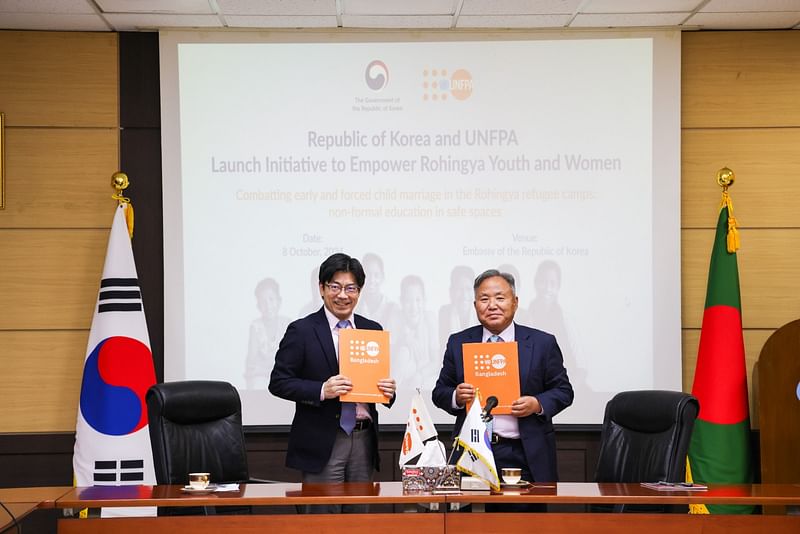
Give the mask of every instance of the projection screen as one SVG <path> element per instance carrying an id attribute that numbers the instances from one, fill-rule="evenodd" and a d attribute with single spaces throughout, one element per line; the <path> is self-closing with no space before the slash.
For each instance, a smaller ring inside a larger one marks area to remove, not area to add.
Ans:
<path id="1" fill-rule="evenodd" d="M 392 338 L 392 373 L 398 382 L 398 403 L 381 413 L 381 423 L 405 424 L 414 389 L 419 387 L 437 424 L 454 420 L 429 400 L 448 335 L 477 322 L 472 305 L 472 279 L 486 268 L 499 268 L 517 277 L 518 322 L 556 334 L 576 395 L 574 404 L 555 419 L 558 424 L 600 424 L 605 403 L 615 392 L 640 388 L 681 389 L 680 287 L 680 32 L 387 34 L 375 33 L 261 33 L 164 31 L 160 33 L 165 261 L 165 380 L 210 379 L 231 381 L 241 392 L 246 425 L 285 425 L 291 422 L 294 404 L 272 396 L 266 389 L 278 344 L 288 323 L 322 307 L 316 278 L 319 265 L 330 253 L 342 251 L 361 259 L 368 274 L 356 312 L 381 322 Z"/>

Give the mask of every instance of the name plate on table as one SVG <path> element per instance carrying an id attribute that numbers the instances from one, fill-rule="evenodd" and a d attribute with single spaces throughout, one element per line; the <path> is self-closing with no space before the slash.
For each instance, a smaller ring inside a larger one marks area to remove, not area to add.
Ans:
<path id="1" fill-rule="evenodd" d="M 390 401 L 377 386 L 378 380 L 390 377 L 390 339 L 388 331 L 360 329 L 348 329 L 339 330 L 339 370 L 341 374 L 350 378 L 353 384 L 353 389 L 348 393 L 340 397 L 340 401 L 345 402 L 384 403 Z"/>
<path id="2" fill-rule="evenodd" d="M 402 485 L 403 491 L 412 491 L 431 492 L 439 490 L 458 490 L 460 486 L 460 475 L 455 466 L 451 465 L 434 467 L 426 466 L 407 466 L 402 468 Z"/>

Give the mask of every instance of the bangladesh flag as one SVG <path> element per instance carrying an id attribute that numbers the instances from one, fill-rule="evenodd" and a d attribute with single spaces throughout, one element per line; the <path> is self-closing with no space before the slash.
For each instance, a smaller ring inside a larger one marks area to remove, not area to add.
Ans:
<path id="1" fill-rule="evenodd" d="M 699 400 L 700 410 L 694 429 L 689 450 L 689 477 L 693 482 L 731 484 L 751 482 L 749 408 L 736 250 L 738 243 L 730 198 L 725 191 L 710 262 L 706 299 L 692 394 Z M 713 505 L 692 505 L 691 513 L 740 514 L 752 513 L 753 506 Z"/>

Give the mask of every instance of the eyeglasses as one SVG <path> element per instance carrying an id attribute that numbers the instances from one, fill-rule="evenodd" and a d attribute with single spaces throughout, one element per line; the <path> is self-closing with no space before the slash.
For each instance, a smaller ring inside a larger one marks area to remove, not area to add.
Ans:
<path id="1" fill-rule="evenodd" d="M 343 289 L 346 294 L 351 295 L 357 294 L 361 288 L 355 284 L 351 284 L 343 286 L 341 284 L 335 283 L 324 283 L 325 287 L 333 294 L 339 294 Z"/>

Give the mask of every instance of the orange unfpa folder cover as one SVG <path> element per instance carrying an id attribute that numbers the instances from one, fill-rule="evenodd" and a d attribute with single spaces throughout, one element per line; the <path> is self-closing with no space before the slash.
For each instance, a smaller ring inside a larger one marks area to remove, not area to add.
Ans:
<path id="1" fill-rule="evenodd" d="M 347 394 L 341 396 L 340 401 L 347 402 L 384 403 L 389 400 L 380 390 L 377 386 L 378 380 L 390 377 L 390 355 L 389 332 L 378 330 L 354 329 L 344 329 L 339 331 L 339 370 L 341 374 L 350 378 L 353 384 L 353 389 Z"/>
<path id="2" fill-rule="evenodd" d="M 481 401 L 485 404 L 488 397 L 493 396 L 498 398 L 498 406 L 492 410 L 493 414 L 507 415 L 511 414 L 511 404 L 520 397 L 518 347 L 516 342 L 494 342 L 492 343 L 466 343 L 462 345 L 463 357 L 464 381 L 474 386 L 480 390 Z"/>

